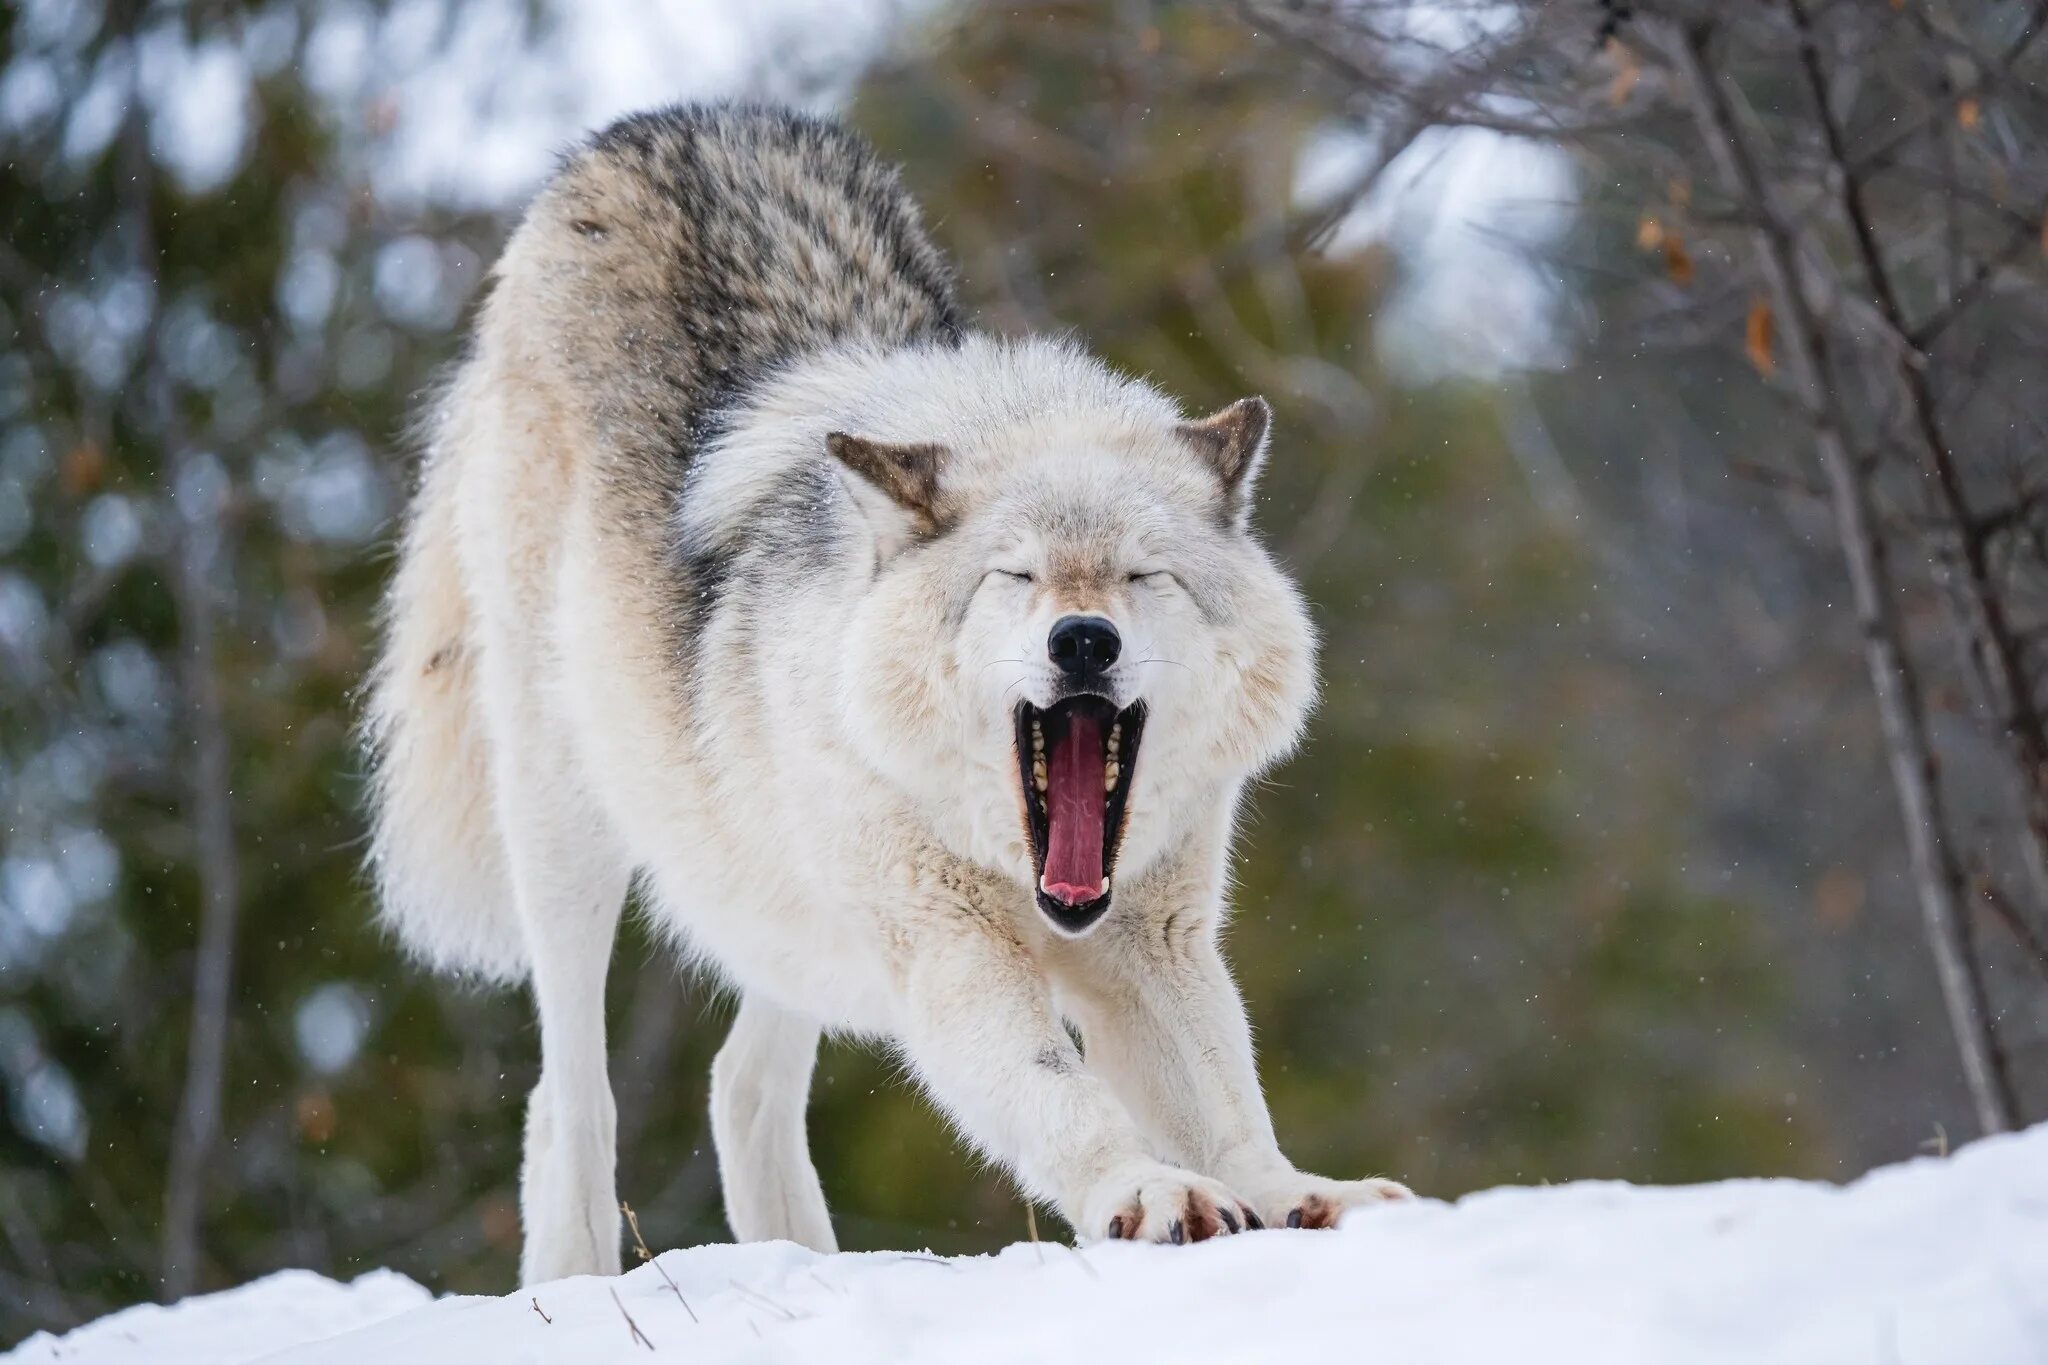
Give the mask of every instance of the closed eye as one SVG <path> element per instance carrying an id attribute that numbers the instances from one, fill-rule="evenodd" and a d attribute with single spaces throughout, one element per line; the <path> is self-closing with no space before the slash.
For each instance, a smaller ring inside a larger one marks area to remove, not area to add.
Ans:
<path id="1" fill-rule="evenodd" d="M 1171 571 L 1165 570 L 1153 570 L 1149 571 L 1133 571 L 1128 576 L 1128 581 L 1134 584 L 1148 582 L 1159 584 L 1177 581 Z"/>
<path id="2" fill-rule="evenodd" d="M 990 572 L 996 576 L 1024 583 L 1030 583 L 1034 581 L 1033 576 L 1029 571 L 1021 571 L 1001 569 L 995 569 Z"/>

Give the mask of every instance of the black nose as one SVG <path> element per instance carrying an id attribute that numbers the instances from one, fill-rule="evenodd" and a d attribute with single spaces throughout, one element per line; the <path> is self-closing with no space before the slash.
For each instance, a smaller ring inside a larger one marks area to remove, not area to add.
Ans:
<path id="1" fill-rule="evenodd" d="M 1052 660 L 1061 671 L 1070 675 L 1083 675 L 1107 669 L 1116 662 L 1120 652 L 1120 637 L 1114 625 L 1105 618 L 1092 616 L 1067 616 L 1055 623 L 1049 635 L 1048 651 Z"/>

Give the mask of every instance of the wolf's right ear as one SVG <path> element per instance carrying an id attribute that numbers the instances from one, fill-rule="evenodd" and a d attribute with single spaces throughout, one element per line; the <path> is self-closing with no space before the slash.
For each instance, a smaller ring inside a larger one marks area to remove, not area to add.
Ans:
<path id="1" fill-rule="evenodd" d="M 947 454 L 945 447 L 932 443 L 895 443 L 868 439 L 834 431 L 826 437 L 826 449 L 836 460 L 859 476 L 852 491 L 866 510 L 874 510 L 875 492 L 884 496 L 888 504 L 908 515 L 919 530 L 935 530 L 942 521 L 938 479 Z"/>

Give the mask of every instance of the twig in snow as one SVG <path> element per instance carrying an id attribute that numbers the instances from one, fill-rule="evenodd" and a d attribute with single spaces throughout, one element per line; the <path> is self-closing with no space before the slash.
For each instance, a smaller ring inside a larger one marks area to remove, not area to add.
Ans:
<path id="1" fill-rule="evenodd" d="M 548 1316 L 538 1303 L 537 1297 L 533 1297 L 530 1301 L 533 1309 L 543 1320 L 545 1324 L 552 1325 L 552 1318 Z"/>
<path id="2" fill-rule="evenodd" d="M 766 1296 L 734 1281 L 730 1281 L 732 1288 L 744 1295 L 757 1301 L 781 1315 L 786 1320 L 793 1321 L 797 1320 L 798 1315 Z"/>
<path id="3" fill-rule="evenodd" d="M 943 1266 L 949 1269 L 958 1269 L 953 1263 L 945 1259 L 932 1256 L 912 1253 L 901 1253 L 898 1258 L 900 1260 L 915 1261 Z"/>
<path id="4" fill-rule="evenodd" d="M 1081 1267 L 1089 1273 L 1091 1277 L 1100 1279 L 1100 1273 L 1077 1248 L 1069 1246 L 1067 1247 Z"/>
<path id="5" fill-rule="evenodd" d="M 608 1287 L 616 1305 L 627 1323 L 633 1340 L 650 1350 L 655 1349 L 654 1345 L 639 1327 L 637 1323 L 626 1309 L 615 1288 Z"/>
<path id="6" fill-rule="evenodd" d="M 639 1228 L 636 1215 L 628 1203 L 622 1201 L 620 1207 L 634 1239 L 636 1252 L 645 1263 L 650 1261 L 691 1318 L 694 1324 L 700 1324 L 700 1320 L 676 1283 L 661 1264 L 658 1257 L 649 1248 Z"/>
<path id="7" fill-rule="evenodd" d="M 700 1321 L 679 1287 L 662 1266 L 657 1256 L 652 1263 L 692 1320 L 693 1324 L 698 1324 Z"/>

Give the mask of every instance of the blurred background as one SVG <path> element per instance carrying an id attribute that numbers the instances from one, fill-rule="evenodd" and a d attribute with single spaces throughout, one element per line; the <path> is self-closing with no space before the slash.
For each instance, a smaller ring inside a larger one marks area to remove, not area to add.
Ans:
<path id="1" fill-rule="evenodd" d="M 1309 1169 L 1395 1175 L 1438 1197 L 1504 1182 L 1851 1175 L 2048 1113 L 2048 756 L 2040 749 L 2048 545 L 2041 446 L 2048 51 L 2038 2 L 1717 5 L 1118 1 L 1014 4 L 504 0 L 9 0 L 0 11 L 0 1340 L 295 1265 L 343 1276 L 390 1265 L 439 1290 L 502 1292 L 516 1275 L 519 1127 L 538 1047 L 526 1001 L 427 977 L 378 937 L 366 898 L 354 705 L 410 472 L 409 415 L 453 356 L 506 229 L 559 150 L 619 112 L 673 100 L 749 96 L 838 111 L 905 167 L 983 328 L 1069 330 L 1203 410 L 1257 391 L 1279 412 L 1258 521 L 1309 591 L 1325 641 L 1325 694 L 1306 749 L 1261 790 L 1243 841 L 1231 938 L 1282 1143 Z M 884 1056 L 832 1045 L 816 1080 L 812 1140 L 844 1246 L 981 1251 L 1025 1235 L 1018 1196 L 965 1154 Z M 611 984 L 622 1191 L 656 1246 L 725 1238 L 704 1096 L 730 1006 L 627 928 Z"/>

